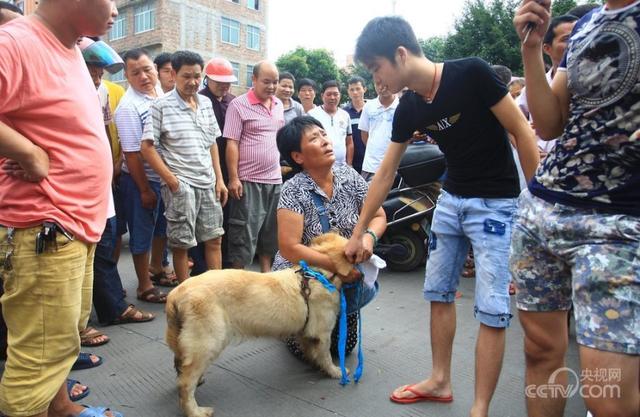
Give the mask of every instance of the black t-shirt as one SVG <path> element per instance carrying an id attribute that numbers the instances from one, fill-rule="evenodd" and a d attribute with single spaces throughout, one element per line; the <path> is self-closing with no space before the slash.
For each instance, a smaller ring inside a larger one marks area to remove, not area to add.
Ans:
<path id="1" fill-rule="evenodd" d="M 508 94 L 508 90 L 488 64 L 479 58 L 466 58 L 445 62 L 439 89 L 432 103 L 427 103 L 423 97 L 412 91 L 403 94 L 394 116 L 392 140 L 401 143 L 411 139 L 414 131 L 419 131 L 427 134 L 435 140 L 444 154 L 447 164 L 447 175 L 443 188 L 453 194 L 469 198 L 509 198 L 518 197 L 520 190 L 518 176 L 507 134 L 505 130 L 490 109 Z"/>

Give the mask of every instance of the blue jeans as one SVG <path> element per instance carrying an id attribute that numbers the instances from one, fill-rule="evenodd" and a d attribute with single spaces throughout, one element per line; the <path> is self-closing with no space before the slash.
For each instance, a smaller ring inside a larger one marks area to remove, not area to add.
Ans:
<path id="1" fill-rule="evenodd" d="M 93 302 L 99 322 L 103 324 L 107 324 L 118 318 L 126 309 L 128 305 L 124 298 L 122 283 L 117 269 L 117 265 L 113 260 L 113 253 L 116 236 L 116 216 L 108 219 L 100 241 L 97 245 L 94 260 L 94 267 Z"/>
<path id="2" fill-rule="evenodd" d="M 434 213 L 429 244 L 429 256 L 426 267 L 424 290 L 424 298 L 429 301 L 450 303 L 454 301 L 464 263 L 471 243 L 473 249 L 476 266 L 476 278 L 474 316 L 482 323 L 491 327 L 508 327 L 511 318 L 508 288 L 511 277 L 508 266 L 511 233 L 513 220 L 517 207 L 517 198 L 464 198 L 442 191 Z"/>

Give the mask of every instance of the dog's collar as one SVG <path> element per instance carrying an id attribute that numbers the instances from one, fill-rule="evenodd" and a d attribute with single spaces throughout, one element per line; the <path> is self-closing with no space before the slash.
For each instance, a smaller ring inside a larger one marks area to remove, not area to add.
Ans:
<path id="1" fill-rule="evenodd" d="M 311 270 L 305 263 L 299 269 L 295 271 L 296 274 L 300 274 L 301 279 L 300 284 L 300 292 L 305 302 L 307 308 L 306 311 L 307 311 L 304 325 L 302 329 L 302 333 L 305 330 L 309 320 L 310 314 L 309 302 L 309 298 L 311 290 L 309 283 L 310 279 L 317 279 L 316 275 L 319 272 Z M 330 283 L 337 275 L 335 272 L 331 277 L 327 278 Z M 315 272 L 316 274 L 313 273 L 311 271 Z"/>

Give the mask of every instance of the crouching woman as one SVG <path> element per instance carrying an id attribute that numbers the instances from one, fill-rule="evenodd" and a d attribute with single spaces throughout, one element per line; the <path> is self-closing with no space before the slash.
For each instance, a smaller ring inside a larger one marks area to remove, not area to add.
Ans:
<path id="1" fill-rule="evenodd" d="M 351 237 L 353 229 L 357 222 L 369 186 L 358 173 L 349 166 L 335 164 L 332 142 L 320 122 L 309 116 L 298 116 L 279 130 L 277 137 L 277 145 L 282 157 L 297 173 L 283 185 L 277 211 L 278 237 L 279 250 L 274 261 L 273 270 L 279 270 L 297 265 L 300 260 L 329 271 L 337 272 L 329 257 L 308 247 L 311 240 L 329 230 L 338 233 L 347 239 Z M 358 310 L 375 296 L 377 287 L 373 288 L 362 285 L 347 291 L 347 334 L 346 353 L 350 352 L 358 343 Z M 370 257 L 377 241 L 386 228 L 386 218 L 383 210 L 379 209 L 362 239 L 367 254 L 366 259 Z M 296 356 L 303 357 L 300 346 L 293 337 L 287 341 L 288 348 Z M 337 324 L 333 331 L 331 350 L 333 354 L 337 354 Z M 347 280 L 355 279 L 358 273 L 355 269 Z"/>

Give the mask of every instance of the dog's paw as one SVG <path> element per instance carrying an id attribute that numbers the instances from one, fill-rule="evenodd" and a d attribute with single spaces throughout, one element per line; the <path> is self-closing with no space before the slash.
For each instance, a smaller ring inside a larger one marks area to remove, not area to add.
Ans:
<path id="1" fill-rule="evenodd" d="M 340 367 L 336 366 L 332 366 L 327 369 L 325 369 L 326 373 L 332 378 L 337 379 L 341 378 L 342 374 Z M 348 373 L 348 368 L 347 371 Z"/>
<path id="2" fill-rule="evenodd" d="M 192 413 L 187 416 L 189 417 L 212 417 L 214 413 L 214 409 L 211 407 L 198 407 L 195 412 Z"/>

